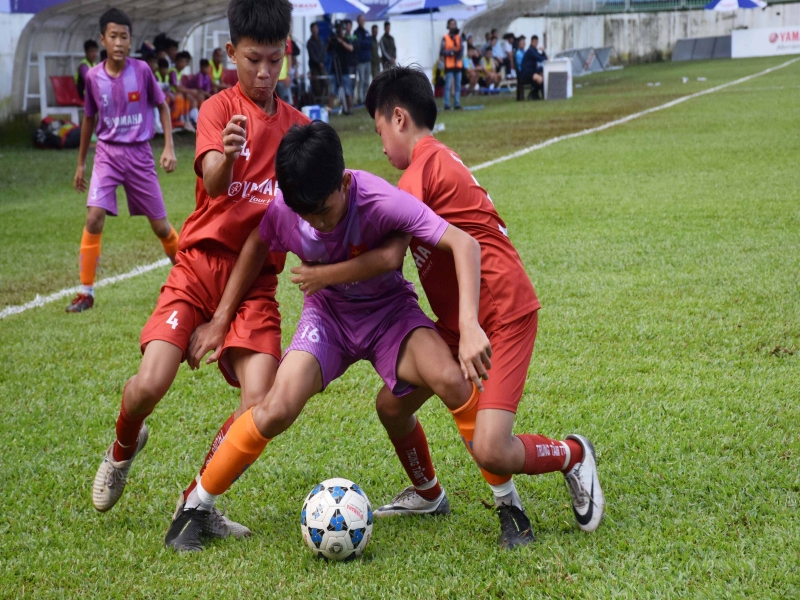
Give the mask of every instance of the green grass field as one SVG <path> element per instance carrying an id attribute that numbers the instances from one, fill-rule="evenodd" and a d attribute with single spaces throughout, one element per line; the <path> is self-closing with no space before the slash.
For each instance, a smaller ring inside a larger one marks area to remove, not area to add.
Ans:
<path id="1" fill-rule="evenodd" d="M 576 529 L 560 475 L 515 478 L 538 537 L 534 544 L 510 553 L 496 549 L 497 520 L 481 503 L 492 496 L 463 449 L 450 416 L 434 401 L 421 411 L 440 477 L 455 509 L 450 518 L 377 521 L 364 560 L 344 565 L 314 561 L 301 540 L 298 521 L 302 500 L 316 482 L 338 475 L 356 480 L 378 505 L 406 485 L 404 474 L 373 411 L 379 380 L 366 363 L 358 365 L 311 403 L 293 428 L 270 444 L 264 455 L 221 501 L 226 512 L 255 531 L 248 541 L 218 541 L 199 554 L 182 557 L 164 549 L 163 540 L 179 489 L 195 474 L 214 432 L 239 401 L 215 368 L 181 369 L 172 389 L 149 420 L 151 441 L 132 470 L 124 499 L 110 512 L 101 516 L 91 507 L 90 483 L 113 432 L 122 386 L 139 364 L 138 337 L 167 274 L 166 268 L 99 290 L 97 308 L 81 315 L 65 315 L 65 300 L 0 320 L 3 368 L 0 375 L 0 597 L 322 597 L 341 598 L 624 597 L 787 598 L 800 596 L 800 473 L 800 296 L 800 63 L 599 133 L 569 140 L 478 172 L 477 177 L 492 195 L 542 300 L 539 335 L 516 430 L 561 437 L 575 430 L 595 441 L 607 503 L 606 521 L 594 535 Z M 483 111 L 440 114 L 447 129 L 438 136 L 471 166 L 564 133 L 582 130 L 785 62 L 779 58 L 639 66 L 583 78 L 569 103 L 517 103 L 508 98 L 480 99 Z M 75 285 L 84 198 L 71 189 L 75 152 L 46 152 L 0 146 L 0 309 Z M 144 219 L 107 220 L 100 278 L 160 259 L 161 249 Z M 347 163 L 398 181 L 363 110 L 360 116 L 333 120 L 343 137 Z M 194 207 L 193 140 L 181 138 L 177 173 L 161 177 L 171 219 L 178 226 Z M 279 292 L 288 344 L 302 304 L 296 289 L 281 285 Z"/>

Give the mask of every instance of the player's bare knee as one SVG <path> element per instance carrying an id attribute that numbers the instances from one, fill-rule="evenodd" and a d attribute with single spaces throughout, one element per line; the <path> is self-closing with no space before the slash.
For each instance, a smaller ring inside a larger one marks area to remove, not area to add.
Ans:
<path id="1" fill-rule="evenodd" d="M 92 234 L 97 234 L 102 233 L 105 217 L 103 210 L 90 210 L 87 213 L 85 227 L 88 232 Z"/>
<path id="2" fill-rule="evenodd" d="M 436 393 L 450 410 L 454 410 L 464 405 L 469 399 L 472 392 L 472 386 L 470 382 L 464 380 L 461 370 L 454 363 L 453 368 L 446 368 L 442 373 L 437 376 L 438 381 L 433 389 Z"/>
<path id="3" fill-rule="evenodd" d="M 130 414 L 134 415 L 152 411 L 157 404 L 163 397 L 169 389 L 169 383 L 164 384 L 148 373 L 140 371 L 136 376 L 130 379 L 125 391 L 125 403 L 126 409 Z"/>
<path id="4" fill-rule="evenodd" d="M 169 223 L 165 217 L 164 219 L 152 220 L 150 221 L 151 227 L 156 236 L 162 239 L 168 237 L 171 231 L 171 227 Z"/>
<path id="5" fill-rule="evenodd" d="M 240 412 L 244 413 L 249 409 L 254 407 L 264 400 L 266 396 L 267 391 L 262 389 L 246 388 L 243 387 L 241 391 L 240 408 Z"/>
<path id="6" fill-rule="evenodd" d="M 476 437 L 473 441 L 473 456 L 480 466 L 491 473 L 498 475 L 507 475 L 513 473 L 513 466 L 510 460 L 511 454 L 508 452 L 503 444 L 498 444 L 494 441 L 486 437 L 482 438 Z"/>
<path id="7" fill-rule="evenodd" d="M 381 422 L 385 427 L 389 427 L 407 418 L 402 405 L 397 398 L 391 397 L 387 398 L 380 395 L 376 398 L 376 411 Z"/>

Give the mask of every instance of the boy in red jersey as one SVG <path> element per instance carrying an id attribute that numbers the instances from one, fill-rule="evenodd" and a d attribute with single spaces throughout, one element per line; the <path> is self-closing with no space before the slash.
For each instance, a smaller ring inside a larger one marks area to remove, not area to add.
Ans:
<path id="1" fill-rule="evenodd" d="M 228 383 L 241 388 L 241 405 L 218 431 L 207 457 L 208 462 L 236 417 L 263 398 L 273 383 L 280 356 L 280 317 L 275 296 L 278 274 L 284 266 L 285 254 L 269 254 L 240 306 L 221 306 L 220 300 L 229 275 L 248 236 L 258 224 L 277 191 L 273 162 L 281 137 L 292 125 L 309 123 L 306 117 L 278 99 L 274 92 L 284 56 L 291 19 L 291 4 L 286 0 L 231 0 L 228 10 L 231 40 L 227 45 L 228 56 L 237 69 L 240 83 L 205 102 L 198 123 L 195 166 L 197 205 L 182 228 L 176 264 L 163 288 L 156 307 L 141 336 L 142 361 L 138 373 L 125 384 L 116 430 L 116 439 L 107 449 L 93 484 L 93 504 L 99 512 L 110 510 L 122 495 L 131 463 L 145 445 L 149 436 L 144 420 L 170 388 L 197 327 L 210 321 L 215 313 L 232 317 L 222 334 L 224 341 L 214 354 Z M 250 531 L 216 514 L 205 523 L 205 534 L 219 537 L 248 535 Z M 177 515 L 181 510 L 185 497 L 195 485 L 194 480 L 179 500 Z"/>
<path id="2" fill-rule="evenodd" d="M 481 282 L 479 324 L 488 333 L 492 349 L 491 368 L 481 396 L 454 415 L 463 440 L 493 491 L 501 524 L 500 546 L 508 549 L 534 540 L 531 527 L 513 483 L 512 474 L 538 474 L 561 471 L 565 477 L 579 528 L 594 532 L 602 519 L 605 501 L 597 476 L 594 447 L 581 435 L 570 435 L 563 441 L 530 434 L 512 435 L 517 407 L 521 399 L 537 331 L 537 316 L 540 305 L 519 256 L 507 236 L 507 229 L 490 198 L 454 152 L 431 136 L 436 117 L 436 106 L 427 77 L 417 69 L 400 67 L 382 72 L 371 85 L 365 102 L 392 166 L 405 171 L 397 187 L 417 197 L 448 222 L 474 237 L 481 245 Z M 455 353 L 459 347 L 458 299 L 452 257 L 415 238 L 410 245 L 425 293 L 437 318 L 437 330 Z M 419 425 L 414 413 L 432 393 L 421 388 L 399 400 L 384 386 L 377 399 L 378 413 L 392 441 L 405 435 Z M 426 500 L 409 487 L 388 504 L 375 510 L 375 517 L 428 512 Z M 302 284 L 306 293 L 314 293 L 330 280 L 330 266 L 303 266 L 294 281 Z M 361 257 L 339 266 L 351 269 L 346 273 L 337 272 L 337 277 L 354 281 L 360 279 Z M 397 252 L 406 253 L 402 243 L 396 244 Z"/>

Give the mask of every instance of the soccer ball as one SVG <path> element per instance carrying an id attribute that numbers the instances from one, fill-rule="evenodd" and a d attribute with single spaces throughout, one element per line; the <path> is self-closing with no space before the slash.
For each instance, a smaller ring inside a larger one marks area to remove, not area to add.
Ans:
<path id="1" fill-rule="evenodd" d="M 304 540 L 315 556 L 338 561 L 351 560 L 361 555 L 370 540 L 373 524 L 372 508 L 368 498 L 361 488 L 351 481 L 341 478 L 334 478 L 322 482 L 314 487 L 305 499 L 301 513 L 301 530 Z"/>

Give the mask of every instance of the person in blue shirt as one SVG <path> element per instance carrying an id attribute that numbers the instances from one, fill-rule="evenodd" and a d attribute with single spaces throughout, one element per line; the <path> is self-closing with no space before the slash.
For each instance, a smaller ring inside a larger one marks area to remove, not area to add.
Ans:
<path id="1" fill-rule="evenodd" d="M 526 50 L 525 44 L 526 42 L 526 36 L 520 36 L 516 42 L 516 47 L 514 55 L 515 57 L 515 68 L 518 74 L 522 74 L 522 60 Z"/>
<path id="2" fill-rule="evenodd" d="M 531 94 L 531 99 L 540 99 L 539 93 L 543 90 L 543 68 L 542 63 L 548 59 L 546 53 L 538 48 L 538 36 L 534 35 L 531 39 L 529 48 L 525 53 L 522 60 L 521 75 L 521 81 L 527 83 L 533 81 L 533 88 Z"/>

